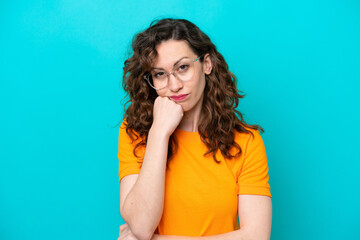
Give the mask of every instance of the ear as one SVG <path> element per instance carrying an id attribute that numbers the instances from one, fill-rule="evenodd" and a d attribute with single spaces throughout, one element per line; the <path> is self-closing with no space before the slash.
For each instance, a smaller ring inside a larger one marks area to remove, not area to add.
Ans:
<path id="1" fill-rule="evenodd" d="M 211 58 L 209 53 L 207 53 L 204 55 L 203 66 L 203 70 L 206 75 L 209 75 L 211 73 L 213 65 L 212 67 L 212 63 Z"/>

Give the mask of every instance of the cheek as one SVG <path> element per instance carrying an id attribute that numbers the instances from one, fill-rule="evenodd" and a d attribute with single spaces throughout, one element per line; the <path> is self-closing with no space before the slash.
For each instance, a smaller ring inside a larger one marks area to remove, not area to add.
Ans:
<path id="1" fill-rule="evenodd" d="M 197 82 L 196 86 L 194 86 L 196 89 L 197 93 L 201 95 L 204 91 L 206 82 L 205 80 L 205 76 L 202 76 L 200 80 L 199 78 L 198 84 Z"/>
<path id="2" fill-rule="evenodd" d="M 192 90 L 191 101 L 187 103 L 191 105 L 197 104 L 199 100 L 200 100 L 203 95 L 204 90 L 205 86 L 205 79 L 203 76 L 203 79 L 200 79 L 190 86 L 187 86 Z"/>
<path id="3" fill-rule="evenodd" d="M 166 96 L 166 92 L 163 88 L 162 90 L 156 90 L 157 95 L 161 97 L 165 97 Z"/>

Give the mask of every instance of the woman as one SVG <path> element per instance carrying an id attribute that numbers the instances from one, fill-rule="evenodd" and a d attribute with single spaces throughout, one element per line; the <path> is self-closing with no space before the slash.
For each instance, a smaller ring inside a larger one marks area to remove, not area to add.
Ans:
<path id="1" fill-rule="evenodd" d="M 235 77 L 228 69 L 226 62 L 209 38 L 195 25 L 187 20 L 177 19 L 163 19 L 152 23 L 148 29 L 137 34 L 133 41 L 133 55 L 125 61 L 123 81 L 124 90 L 130 95 L 130 104 L 125 114 L 125 119 L 120 128 L 119 137 L 120 214 L 126 223 L 120 227 L 119 239 L 195 239 L 201 236 L 205 239 L 270 239 L 272 207 L 266 155 L 264 145 L 258 130 L 262 130 L 259 126 L 246 124 L 240 112 L 236 110 L 238 99 L 243 97 L 236 88 Z"/>

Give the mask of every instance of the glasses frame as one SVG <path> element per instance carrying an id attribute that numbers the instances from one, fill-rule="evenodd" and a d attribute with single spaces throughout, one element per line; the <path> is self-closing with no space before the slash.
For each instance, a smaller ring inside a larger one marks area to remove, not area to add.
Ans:
<path id="1" fill-rule="evenodd" d="M 165 73 L 167 78 L 166 79 L 167 82 L 165 86 L 160 88 L 156 88 L 153 86 L 152 85 L 150 81 L 151 74 L 149 73 L 145 74 L 143 77 L 153 89 L 158 90 L 160 90 L 166 88 L 168 85 L 169 76 L 172 74 L 176 79 L 181 81 L 184 82 L 188 81 L 191 79 L 187 80 L 182 80 L 178 78 L 176 73 L 175 66 L 174 66 L 173 70 L 170 72 L 168 72 L 164 70 L 164 74 Z M 193 60 L 192 63 L 196 62 L 197 61 L 202 57 L 204 57 L 202 56 L 204 55 L 200 56 Z"/>

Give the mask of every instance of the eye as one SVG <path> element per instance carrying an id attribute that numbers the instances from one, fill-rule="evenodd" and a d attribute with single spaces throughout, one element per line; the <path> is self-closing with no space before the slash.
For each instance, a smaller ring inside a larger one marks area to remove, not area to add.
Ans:
<path id="1" fill-rule="evenodd" d="M 154 78 L 162 78 L 163 77 L 165 73 L 163 72 L 157 72 L 152 74 Z"/>
<path id="2" fill-rule="evenodd" d="M 182 72 L 186 71 L 189 67 L 189 65 L 185 64 L 183 64 L 179 66 L 177 70 L 177 71 Z"/>

